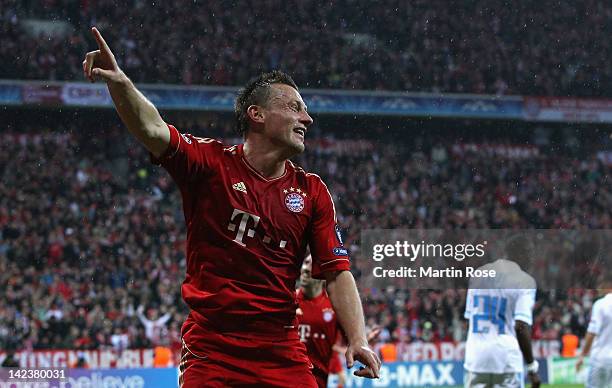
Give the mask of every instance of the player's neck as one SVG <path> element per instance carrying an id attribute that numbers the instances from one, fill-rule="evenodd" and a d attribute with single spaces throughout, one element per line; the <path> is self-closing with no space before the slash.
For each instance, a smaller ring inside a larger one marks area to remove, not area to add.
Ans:
<path id="1" fill-rule="evenodd" d="M 271 179 L 279 177 L 283 175 L 285 171 L 285 163 L 287 159 L 279 150 L 268 149 L 268 147 L 255 145 L 253 141 L 246 140 L 243 146 L 243 154 L 250 166 L 252 167 L 263 176 Z"/>
<path id="2" fill-rule="evenodd" d="M 312 299 L 316 298 L 322 294 L 323 290 L 323 289 L 322 285 L 318 286 L 302 287 L 303 292 L 306 299 Z"/>

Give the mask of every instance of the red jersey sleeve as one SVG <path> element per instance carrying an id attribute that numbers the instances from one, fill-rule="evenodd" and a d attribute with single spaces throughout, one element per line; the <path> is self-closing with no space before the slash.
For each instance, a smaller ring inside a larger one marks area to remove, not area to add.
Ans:
<path id="1" fill-rule="evenodd" d="M 211 173 L 218 160 L 218 156 L 223 147 L 222 143 L 214 139 L 197 137 L 190 134 L 186 134 L 180 133 L 173 125 L 168 125 L 170 133 L 170 141 L 168 147 L 164 153 L 157 159 L 151 154 L 151 160 L 154 164 L 163 166 L 170 174 L 181 188 L 186 182 L 193 182 Z"/>
<path id="2" fill-rule="evenodd" d="M 309 242 L 313 259 L 312 276 L 316 278 L 324 278 L 323 273 L 328 272 L 350 270 L 350 264 L 348 250 L 344 248 L 339 228 L 336 223 L 336 218 L 335 209 L 331 195 L 326 185 L 317 177 L 318 189 L 314 204 L 311 239 Z"/>

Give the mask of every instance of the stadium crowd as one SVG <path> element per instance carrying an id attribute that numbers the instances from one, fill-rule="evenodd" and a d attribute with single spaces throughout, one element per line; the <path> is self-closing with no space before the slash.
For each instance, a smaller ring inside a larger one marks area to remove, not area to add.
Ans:
<path id="1" fill-rule="evenodd" d="M 98 25 L 114 51 L 121 67 L 137 82 L 195 85 L 241 85 L 253 74 L 276 68 L 288 71 L 302 87 L 317 88 L 370 89 L 435 92 L 575 96 L 612 96 L 612 75 L 608 60 L 612 53 L 607 32 L 612 21 L 612 4 L 593 0 L 574 2 L 543 1 L 509 5 L 503 0 L 446 2 L 392 0 L 384 4 L 363 0 L 314 1 L 286 2 L 279 0 L 199 3 L 195 1 L 178 6 L 169 2 L 124 1 L 119 7 L 115 0 L 87 1 L 50 0 L 1 0 L 0 5 L 0 73 L 3 79 L 80 80 L 82 55 L 94 47 L 89 28 Z"/>
<path id="2" fill-rule="evenodd" d="M 61 129 L 36 126 L 29 130 L 5 131 L 0 136 L 0 288 L 4 290 L 0 313 L 0 343 L 2 348 L 37 349 L 117 349 L 149 347 L 160 344 L 171 347 L 180 347 L 180 325 L 187 310 L 181 299 L 179 286 L 185 271 L 184 243 L 185 233 L 180 197 L 168 175 L 148 162 L 147 152 L 120 129 L 79 128 L 74 124 Z M 358 276 L 362 256 L 359 250 L 360 231 L 365 228 L 567 228 L 612 229 L 611 167 L 587 152 L 579 157 L 562 156 L 538 146 L 516 147 L 503 141 L 465 145 L 460 139 L 413 136 L 403 144 L 373 130 L 370 139 L 317 138 L 315 130 L 307 152 L 297 161 L 307 169 L 319 173 L 332 190 L 346 245 L 353 254 L 353 269 Z M 434 291 L 389 289 L 361 288 L 367 323 L 382 325 L 381 340 L 401 343 L 464 340 L 466 325 L 462 318 L 466 292 L 458 290 Z M 534 337 L 557 340 L 564 328 L 582 336 L 594 294 L 588 292 L 556 290 L 540 294 L 536 307 Z M 230 123 L 211 121 L 199 126 L 190 124 L 190 133 L 228 138 Z"/>

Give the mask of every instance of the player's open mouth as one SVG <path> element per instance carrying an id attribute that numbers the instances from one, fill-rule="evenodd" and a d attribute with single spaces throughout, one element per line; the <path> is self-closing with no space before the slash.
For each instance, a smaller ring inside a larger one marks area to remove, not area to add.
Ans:
<path id="1" fill-rule="evenodd" d="M 305 136 L 306 130 L 305 128 L 294 128 L 294 130 L 293 131 L 297 133 L 303 137 Z"/>

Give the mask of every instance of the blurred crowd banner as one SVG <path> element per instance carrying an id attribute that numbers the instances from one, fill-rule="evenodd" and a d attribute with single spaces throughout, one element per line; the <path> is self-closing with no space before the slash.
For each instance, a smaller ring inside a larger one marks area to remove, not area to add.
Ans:
<path id="1" fill-rule="evenodd" d="M 456 387 L 463 386 L 464 370 L 462 361 L 422 361 L 420 362 L 391 362 L 383 364 L 380 373 L 380 379 L 373 380 L 360 378 L 353 375 L 351 370 L 346 371 L 346 379 L 344 387 L 348 388 L 355 387 L 385 387 L 389 388 L 410 387 Z M 123 387 L 128 388 L 161 387 L 176 387 L 178 383 L 178 371 L 177 367 L 161 368 L 132 368 L 120 368 L 64 369 L 65 374 L 62 379 L 49 380 L 54 387 L 73 388 Z M 552 384 L 583 383 L 588 364 L 578 373 L 574 370 L 576 359 L 549 358 L 547 359 L 538 359 L 540 366 L 539 374 L 542 382 Z M 9 386 L 7 376 L 0 375 L 0 387 L 21 386 L 14 382 Z M 328 387 L 336 387 L 338 382 L 338 375 L 331 375 L 328 382 Z M 39 382 L 38 386 L 47 386 Z"/>
<path id="2" fill-rule="evenodd" d="M 463 374 L 464 376 L 463 362 L 457 361 L 450 362 L 403 362 L 385 363 L 381 368 L 380 375 L 380 379 L 374 380 L 365 379 L 354 376 L 351 371 L 346 374 L 347 380 L 344 386 L 348 388 L 353 387 L 439 387 L 458 386 L 463 384 Z M 333 385 L 334 381 L 329 381 L 328 387 Z"/>
<path id="3" fill-rule="evenodd" d="M 8 83 L 6 84 L 0 84 L 0 105 L 22 105 L 24 102 L 22 96 L 23 85 L 17 84 Z"/>
<path id="4" fill-rule="evenodd" d="M 381 368 L 380 375 L 380 379 L 372 380 L 359 378 L 353 375 L 351 370 L 346 373 L 347 379 L 344 387 L 348 388 L 355 387 L 385 387 L 389 388 L 410 387 L 456 387 L 463 386 L 464 371 L 463 362 L 458 361 L 448 362 L 437 362 L 403 362 L 385 363 Z M 540 367 L 539 374 L 542 382 L 546 384 L 549 380 L 548 366 L 545 359 L 539 359 Z M 337 376 L 331 376 L 328 382 L 328 387 L 333 387 L 337 386 Z"/>
<path id="5" fill-rule="evenodd" d="M 345 388 L 358 387 L 385 387 L 389 388 L 410 387 L 456 387 L 463 386 L 464 370 L 462 361 L 421 361 L 419 362 L 388 362 L 383 365 L 380 372 L 380 379 L 374 380 L 359 378 L 353 375 L 351 370 L 346 370 Z M 79 388 L 118 387 L 133 388 L 156 387 L 176 387 L 178 382 L 178 371 L 177 367 L 161 368 L 145 368 L 132 367 L 128 368 L 102 368 L 82 369 L 66 368 L 63 380 L 53 380 L 52 386 L 67 388 Z M 547 359 L 539 358 L 540 367 L 539 374 L 542 382 L 552 384 L 577 384 L 584 383 L 588 367 L 588 363 L 577 373 L 575 367 L 577 359 L 571 358 L 550 357 Z M 0 387 L 8 386 L 21 386 L 14 382 L 11 385 L 5 375 L 0 374 Z M 328 382 L 328 387 L 336 387 L 338 382 L 338 375 L 331 375 Z"/>
<path id="6" fill-rule="evenodd" d="M 69 368 L 77 364 L 79 357 L 83 359 L 89 368 L 97 369 L 112 368 L 152 368 L 155 364 L 155 349 L 131 349 L 120 351 L 110 349 L 100 350 L 49 350 L 19 351 L 15 354 L 15 358 L 21 368 Z M 465 353 L 465 345 L 464 341 L 456 342 L 445 341 L 439 342 L 429 342 L 413 341 L 405 343 L 401 342 L 396 344 L 397 354 L 397 361 L 413 362 L 428 361 L 463 361 Z M 534 356 L 539 358 L 560 357 L 560 342 L 556 340 L 535 340 L 533 344 Z M 178 350 L 167 366 L 177 366 L 180 355 Z M 6 357 L 6 353 L 0 350 L 0 364 Z M 375 344 L 374 350 L 379 351 L 383 343 Z"/>
<path id="7" fill-rule="evenodd" d="M 154 361 L 155 353 L 154 349 L 132 349 L 120 351 L 110 350 L 49 350 L 21 351 L 16 353 L 15 357 L 21 368 L 41 368 L 50 367 L 63 368 L 75 366 L 79 358 L 83 358 L 90 368 L 149 368 L 154 366 Z M 6 357 L 6 353 L 0 350 L 0 364 Z"/>
<path id="8" fill-rule="evenodd" d="M 583 99 L 567 97 L 525 97 L 525 118 L 530 121 L 581 122 L 604 123 L 612 123 L 612 100 L 600 99 Z"/>
<path id="9" fill-rule="evenodd" d="M 63 379 L 41 379 L 36 382 L 28 382 L 18 383 L 5 377 L 0 379 L 0 387 L 34 387 L 32 386 L 41 387 L 47 386 L 63 388 L 98 388 L 115 387 L 134 388 L 157 387 L 174 387 L 178 386 L 178 370 L 175 368 L 143 368 L 139 369 L 67 369 Z M 5 385 L 2 383 L 9 383 Z"/>
<path id="10" fill-rule="evenodd" d="M 351 91 L 303 89 L 302 94 L 312 113 L 384 115 L 419 117 L 447 117 L 462 118 L 507 119 L 532 121 L 589 122 L 612 123 L 612 100 L 601 99 L 504 96 L 413 93 L 403 92 Z M 0 81 L 0 105 L 27 105 L 55 107 L 112 107 L 112 101 L 104 84 L 28 81 Z M 237 88 L 233 87 L 189 86 L 177 86 L 144 84 L 138 86 L 148 98 L 159 108 L 177 110 L 232 111 Z"/>
<path id="11" fill-rule="evenodd" d="M 582 367 L 580 371 L 576 371 L 576 364 L 579 358 L 572 358 L 552 357 L 548 359 L 549 381 L 552 384 L 582 384 L 586 381 L 586 377 L 588 370 L 588 358 L 585 366 Z"/>

